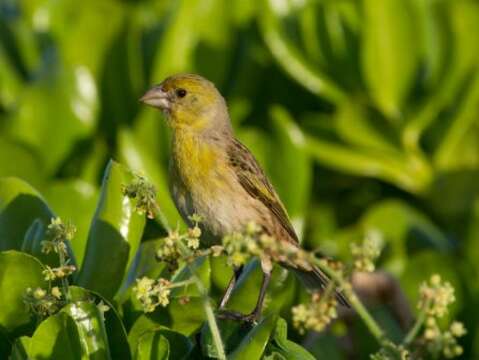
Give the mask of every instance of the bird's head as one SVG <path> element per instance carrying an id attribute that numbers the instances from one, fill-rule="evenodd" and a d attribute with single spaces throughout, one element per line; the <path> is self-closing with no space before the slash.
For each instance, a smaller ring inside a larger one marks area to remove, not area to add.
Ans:
<path id="1" fill-rule="evenodd" d="M 180 74 L 169 77 L 159 84 L 154 86 L 144 94 L 140 101 L 148 105 L 162 110 L 166 116 L 170 125 L 174 128 L 202 130 L 212 129 L 216 127 L 230 127 L 229 118 L 225 102 L 223 98 L 212 82 L 198 75 L 192 74 Z"/>

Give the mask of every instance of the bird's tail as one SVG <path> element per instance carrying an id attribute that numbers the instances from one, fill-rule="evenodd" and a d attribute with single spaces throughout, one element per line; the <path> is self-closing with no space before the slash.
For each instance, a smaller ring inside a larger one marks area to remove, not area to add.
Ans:
<path id="1" fill-rule="evenodd" d="M 327 275 L 317 267 L 313 267 L 312 271 L 307 271 L 298 269 L 290 268 L 300 280 L 303 284 L 308 290 L 313 291 L 324 290 L 328 285 L 331 281 Z M 340 304 L 350 308 L 350 305 L 348 301 L 345 297 L 339 290 L 336 289 L 334 290 L 336 299 Z"/>

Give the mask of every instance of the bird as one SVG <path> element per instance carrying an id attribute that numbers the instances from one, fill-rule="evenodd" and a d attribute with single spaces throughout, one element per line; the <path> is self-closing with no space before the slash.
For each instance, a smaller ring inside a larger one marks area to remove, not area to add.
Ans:
<path id="1" fill-rule="evenodd" d="M 201 217 L 202 241 L 209 245 L 220 242 L 223 237 L 234 232 L 240 232 L 252 221 L 276 241 L 287 242 L 299 248 L 299 239 L 289 219 L 288 214 L 277 193 L 258 162 L 250 150 L 235 137 L 226 102 L 214 84 L 202 76 L 195 74 L 178 74 L 169 77 L 151 88 L 140 98 L 140 102 L 162 111 L 172 132 L 169 172 L 169 181 L 170 193 L 181 216 L 188 225 L 191 221 L 191 215 L 195 214 Z M 280 264 L 292 270 L 309 290 L 314 291 L 324 290 L 330 282 L 328 276 L 318 268 L 312 265 L 309 271 L 293 267 L 289 264 Z M 259 295 L 254 310 L 249 314 L 229 313 L 235 319 L 255 322 L 260 318 L 266 291 L 271 278 L 272 267 L 270 261 L 261 261 L 263 277 Z M 225 308 L 242 270 L 242 266 L 234 269 L 234 273 L 219 304 L 219 310 L 227 312 Z M 348 302 L 341 292 L 335 288 L 335 297 L 340 304 L 348 306 Z"/>

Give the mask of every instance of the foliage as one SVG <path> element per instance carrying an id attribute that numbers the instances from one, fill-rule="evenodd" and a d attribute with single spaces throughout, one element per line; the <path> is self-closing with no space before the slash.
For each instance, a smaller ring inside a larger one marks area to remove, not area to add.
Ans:
<path id="1" fill-rule="evenodd" d="M 475 310 L 478 302 L 479 182 L 479 74 L 478 67 L 479 4 L 473 0 L 306 0 L 268 0 L 94 1 L 0 0 L 0 293 L 0 352 L 14 358 L 81 358 L 179 358 L 199 355 L 218 356 L 205 303 L 213 310 L 232 273 L 223 256 L 198 259 L 171 276 L 167 265 L 154 259 L 171 227 L 183 234 L 186 230 L 168 194 L 167 169 L 169 134 L 159 113 L 140 107 L 137 100 L 150 85 L 175 72 L 196 71 L 214 81 L 227 99 L 237 135 L 256 154 L 282 198 L 305 248 L 345 261 L 365 270 L 375 266 L 397 278 L 409 304 L 423 303 L 415 316 L 420 322 L 414 338 L 439 357 L 457 353 L 455 340 L 463 346 L 463 358 L 479 358 L 479 320 Z M 217 323 L 227 354 L 236 357 L 304 358 L 326 359 L 343 359 L 352 353 L 338 339 L 344 336 L 354 344 L 354 356 L 358 359 L 402 354 L 406 349 L 383 346 L 381 352 L 358 318 L 341 318 L 321 332 L 302 335 L 292 327 L 291 306 L 306 302 L 307 296 L 291 275 L 275 268 L 265 320 L 251 328 L 224 319 Z M 172 287 L 168 305 L 143 315 L 141 304 L 132 292 L 138 277 L 167 278 L 173 284 L 186 281 L 188 286 Z M 260 264 L 249 262 L 232 295 L 230 308 L 247 313 L 253 308 L 260 283 Z M 455 287 L 455 301 L 443 318 L 420 317 L 426 310 L 425 293 L 434 287 L 430 275 L 440 273 L 442 290 Z M 390 305 L 375 301 L 367 306 L 382 332 L 397 344 L 407 336 Z M 65 246 L 63 261 L 56 251 L 41 252 L 48 239 L 51 219 L 59 217 L 76 225 L 77 233 Z M 49 317 L 32 317 L 23 301 L 30 299 L 56 304 Z M 151 211 L 151 191 L 137 192 L 144 179 L 154 184 L 159 211 Z M 376 263 L 369 244 L 350 246 L 378 236 L 382 249 Z M 467 334 L 451 321 L 454 317 L 464 322 Z M 195 273 L 204 288 L 187 282 Z M 126 167 L 143 174 L 136 178 Z M 66 287 L 71 297 L 66 304 Z"/>

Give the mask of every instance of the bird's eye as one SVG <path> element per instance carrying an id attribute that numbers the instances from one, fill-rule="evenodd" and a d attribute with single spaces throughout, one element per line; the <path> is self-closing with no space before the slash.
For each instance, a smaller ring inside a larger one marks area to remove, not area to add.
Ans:
<path id="1" fill-rule="evenodd" d="M 182 97 L 186 96 L 187 92 L 185 89 L 179 88 L 181 89 L 177 89 L 176 91 L 176 95 L 181 98 L 184 98 Z"/>

